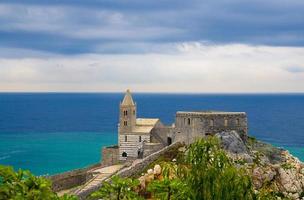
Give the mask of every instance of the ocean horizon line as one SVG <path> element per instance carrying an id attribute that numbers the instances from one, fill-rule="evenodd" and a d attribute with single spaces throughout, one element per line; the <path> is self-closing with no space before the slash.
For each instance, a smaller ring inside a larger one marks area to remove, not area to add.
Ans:
<path id="1" fill-rule="evenodd" d="M 304 95 L 304 92 L 230 92 L 217 92 L 211 93 L 213 92 L 145 92 L 141 91 L 137 92 L 132 91 L 132 94 L 137 94 L 166 95 Z M 8 92 L 0 91 L 0 94 L 124 94 L 124 91 L 120 92 L 115 91 L 111 92 L 106 92 L 100 91 L 102 92 L 81 91 L 77 92 L 69 91 L 31 91 L 27 92 L 15 91 Z"/>

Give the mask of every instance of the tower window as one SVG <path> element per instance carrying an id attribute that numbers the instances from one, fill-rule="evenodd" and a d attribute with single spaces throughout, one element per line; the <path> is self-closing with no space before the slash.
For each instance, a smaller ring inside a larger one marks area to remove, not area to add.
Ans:
<path id="1" fill-rule="evenodd" d="M 214 124 L 214 120 L 212 118 L 210 121 L 210 126 L 212 126 L 213 128 Z"/>
<path id="2" fill-rule="evenodd" d="M 124 126 L 127 126 L 127 121 L 124 121 Z"/>
<path id="3" fill-rule="evenodd" d="M 126 134 L 124 140 L 125 138 L 125 142 L 127 142 L 127 137 Z"/>
<path id="4" fill-rule="evenodd" d="M 224 119 L 224 125 L 225 127 L 228 126 L 228 120 L 226 119 Z"/>
<path id="5" fill-rule="evenodd" d="M 135 110 L 133 110 L 133 115 L 135 115 Z"/>
<path id="6" fill-rule="evenodd" d="M 128 111 L 126 109 L 124 112 L 124 116 L 127 116 L 128 115 Z"/>
<path id="7" fill-rule="evenodd" d="M 188 118 L 188 125 L 191 125 L 191 120 L 192 119 Z"/>
<path id="8" fill-rule="evenodd" d="M 139 137 L 139 142 L 143 141 L 142 140 L 142 137 L 140 135 Z"/>

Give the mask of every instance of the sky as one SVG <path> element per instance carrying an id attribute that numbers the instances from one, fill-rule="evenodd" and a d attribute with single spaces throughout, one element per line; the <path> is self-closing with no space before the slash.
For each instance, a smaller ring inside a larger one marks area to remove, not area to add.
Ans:
<path id="1" fill-rule="evenodd" d="M 136 92 L 242 93 L 291 93 L 304 92 L 304 0 L 298 0 L 186 0 L 37 0 L 0 0 L 0 92 L 122 92 L 128 88 Z"/>

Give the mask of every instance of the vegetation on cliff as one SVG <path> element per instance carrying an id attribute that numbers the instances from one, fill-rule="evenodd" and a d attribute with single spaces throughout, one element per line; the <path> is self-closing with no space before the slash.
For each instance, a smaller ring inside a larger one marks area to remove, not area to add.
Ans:
<path id="1" fill-rule="evenodd" d="M 58 197 L 57 194 L 52 191 L 51 186 L 51 182 L 43 177 L 38 177 L 33 175 L 28 171 L 19 170 L 15 172 L 12 167 L 4 166 L 0 166 L 0 200 L 9 200 L 7 199 L 16 200 L 76 200 L 76 197 L 72 196 L 65 195 L 61 197 Z"/>
<path id="2" fill-rule="evenodd" d="M 132 190 L 138 194 L 137 198 L 168 199 L 212 199 L 216 200 L 227 199 L 243 199 L 245 200 L 258 199 L 258 195 L 255 194 L 250 176 L 249 176 L 243 168 L 236 168 L 231 160 L 221 148 L 218 140 L 213 137 L 206 139 L 202 139 L 189 146 L 187 149 L 181 150 L 177 158 L 172 161 L 164 161 L 160 162 L 161 170 L 154 169 L 153 173 L 150 169 L 146 174 L 139 178 L 139 185 L 125 185 L 125 190 Z M 117 177 L 115 177 L 111 184 L 107 185 L 109 191 L 119 191 L 114 189 L 117 181 Z M 106 194 L 103 189 L 102 189 L 92 194 L 91 197 L 96 197 L 103 198 L 106 196 L 97 196 L 97 194 Z M 119 199 L 128 199 L 126 196 Z"/>
<path id="3" fill-rule="evenodd" d="M 199 199 L 207 200 L 238 199 L 247 200 L 304 199 L 304 165 L 286 151 L 258 141 L 253 138 L 248 138 L 245 142 L 239 137 L 237 133 L 230 132 L 217 134 L 215 137 L 210 137 L 198 140 L 194 143 L 188 146 L 177 146 L 169 150 L 148 166 L 140 173 L 133 177 L 125 178 L 120 178 L 116 175 L 108 182 L 104 182 L 100 189 L 89 196 L 90 199 L 106 199 L 110 200 L 115 199 L 119 200 L 136 199 L 194 200 Z M 56 200 L 65 199 L 69 200 L 78 198 L 71 196 L 58 197 L 51 189 L 51 183 L 46 179 L 42 177 L 35 177 L 27 171 L 22 171 L 14 172 L 12 168 L 0 166 L 0 200 L 5 199 L 12 199 L 16 200 L 23 199 L 45 199 Z"/>

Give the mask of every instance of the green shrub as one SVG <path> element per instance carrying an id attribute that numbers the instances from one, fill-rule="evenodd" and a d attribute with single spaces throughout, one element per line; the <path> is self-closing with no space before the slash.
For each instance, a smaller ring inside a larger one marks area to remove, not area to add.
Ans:
<path id="1" fill-rule="evenodd" d="M 62 197 L 58 197 L 57 194 L 52 191 L 51 187 L 51 183 L 49 180 L 42 177 L 37 177 L 33 175 L 28 171 L 24 171 L 19 169 L 18 172 L 15 172 L 12 167 L 0 165 L 0 199 L 23 200 L 33 200 L 31 199 L 40 200 L 74 200 L 78 198 L 71 196 L 66 195 Z"/>
<path id="2" fill-rule="evenodd" d="M 103 182 L 103 186 L 97 191 L 91 194 L 89 198 L 92 199 L 97 199 L 101 198 L 105 200 L 114 200 L 143 199 L 133 190 L 139 185 L 139 181 L 136 179 L 125 178 L 121 178 L 117 176 L 112 177 L 112 178 L 110 182 Z"/>
<path id="3" fill-rule="evenodd" d="M 189 147 L 186 157 L 186 160 L 190 166 L 190 171 L 186 177 L 187 184 L 191 190 L 191 199 L 219 200 L 224 199 L 228 200 L 239 199 L 248 200 L 254 199 L 254 193 L 251 178 L 246 174 L 245 170 L 235 168 L 224 151 L 220 149 L 219 141 L 215 138 L 209 137 L 210 138 L 198 140 Z"/>

